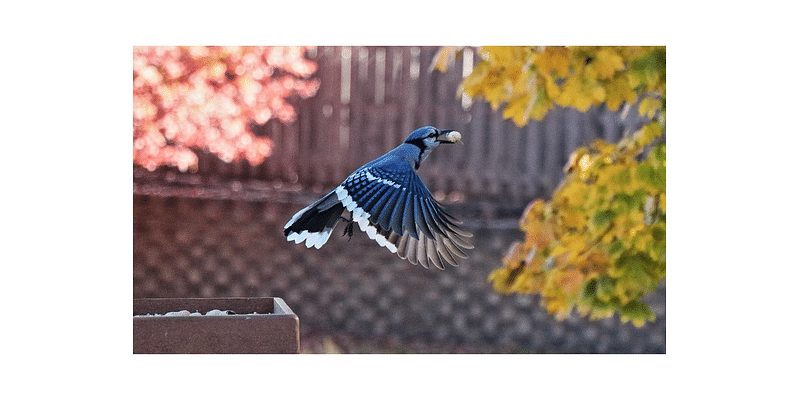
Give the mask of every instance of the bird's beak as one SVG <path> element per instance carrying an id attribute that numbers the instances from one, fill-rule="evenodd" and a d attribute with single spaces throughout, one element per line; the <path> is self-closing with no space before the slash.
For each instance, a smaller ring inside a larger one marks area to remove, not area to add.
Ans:
<path id="1" fill-rule="evenodd" d="M 443 143 L 452 143 L 461 142 L 461 135 L 458 131 L 452 130 L 442 130 L 436 141 Z"/>

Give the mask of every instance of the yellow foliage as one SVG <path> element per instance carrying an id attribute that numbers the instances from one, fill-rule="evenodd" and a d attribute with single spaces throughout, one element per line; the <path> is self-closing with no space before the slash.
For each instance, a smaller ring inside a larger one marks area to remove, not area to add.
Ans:
<path id="1" fill-rule="evenodd" d="M 461 90 L 471 96 L 484 98 L 496 109 L 505 104 L 503 116 L 522 126 L 532 119 L 541 120 L 554 104 L 584 110 L 602 104 L 615 111 L 624 103 L 635 104 L 639 113 L 652 121 L 615 144 L 599 140 L 574 152 L 565 168 L 566 176 L 549 201 L 537 199 L 528 206 L 519 222 L 525 236 L 524 241 L 513 245 L 503 260 L 503 267 L 492 272 L 489 277 L 496 290 L 505 293 L 539 293 L 547 310 L 558 318 L 566 317 L 574 309 L 591 318 L 606 318 L 618 312 L 623 321 L 630 321 L 637 326 L 655 318 L 649 308 L 639 300 L 666 277 L 666 144 L 662 139 L 665 134 L 666 51 L 664 47 L 485 47 L 480 50 L 481 60 L 462 82 Z"/>
<path id="2" fill-rule="evenodd" d="M 641 91 L 648 91 L 663 99 L 665 95 L 665 66 L 659 63 L 665 59 L 664 47 L 534 47 L 486 46 L 479 53 L 482 59 L 462 82 L 461 90 L 472 97 L 482 97 L 495 109 L 506 103 L 503 116 L 514 121 L 519 126 L 526 124 L 530 119 L 541 120 L 549 109 L 555 104 L 584 111 L 593 106 L 606 103 L 609 109 L 617 110 L 623 102 L 634 103 Z M 642 115 L 651 116 L 664 107 L 656 97 L 642 102 L 639 107 Z M 452 47 L 440 51 L 434 65 L 441 70 L 446 61 L 452 59 L 455 51 Z"/>
<path id="3" fill-rule="evenodd" d="M 504 260 L 504 267 L 492 273 L 489 278 L 500 292 L 539 293 L 547 310 L 561 318 L 574 309 L 592 318 L 605 318 L 617 311 L 623 319 L 638 326 L 653 318 L 652 312 L 638 300 L 665 278 L 666 191 L 659 180 L 636 171 L 644 166 L 665 166 L 665 143 L 657 143 L 644 160 L 638 162 L 637 157 L 663 135 L 663 128 L 647 125 L 628 139 L 615 145 L 599 140 L 574 152 L 567 167 L 567 176 L 550 201 L 537 200 L 529 206 L 519 224 L 526 234 L 525 241 L 514 246 Z"/>

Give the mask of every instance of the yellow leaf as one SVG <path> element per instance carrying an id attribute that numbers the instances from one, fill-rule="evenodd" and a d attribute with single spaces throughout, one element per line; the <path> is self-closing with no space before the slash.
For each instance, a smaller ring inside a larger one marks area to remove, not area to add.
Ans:
<path id="1" fill-rule="evenodd" d="M 567 174 L 582 169 L 582 165 L 579 164 L 579 161 L 583 160 L 584 155 L 586 155 L 586 148 L 580 148 L 572 153 L 571 154 L 569 159 L 563 171 Z"/>
<path id="2" fill-rule="evenodd" d="M 573 107 L 583 112 L 587 111 L 595 101 L 593 97 L 592 88 L 587 86 L 583 78 L 573 75 L 568 78 L 562 87 L 562 93 L 556 100 L 560 105 Z"/>
<path id="3" fill-rule="evenodd" d="M 602 86 L 598 85 L 597 85 L 591 89 L 591 93 L 592 97 L 595 101 L 595 102 L 600 103 L 604 101 L 606 96 L 606 91 Z"/>
<path id="4" fill-rule="evenodd" d="M 663 128 L 660 123 L 656 122 L 652 122 L 643 126 L 639 135 L 637 141 L 640 146 L 644 146 L 648 145 L 663 134 Z"/>
<path id="5" fill-rule="evenodd" d="M 587 245 L 582 235 L 576 234 L 568 234 L 563 237 L 562 240 L 566 249 L 570 254 L 570 258 L 574 257 L 586 250 Z"/>
<path id="6" fill-rule="evenodd" d="M 647 97 L 649 98 L 643 98 L 640 104 L 638 110 L 640 115 L 649 118 L 653 118 L 656 112 L 660 109 L 661 105 L 660 101 L 656 99 Z"/>
<path id="7" fill-rule="evenodd" d="M 578 172 L 579 172 L 582 180 L 587 178 L 582 174 L 589 171 L 589 170 L 597 159 L 589 154 L 584 153 L 578 160 L 577 164 L 576 164 Z"/>
<path id="8" fill-rule="evenodd" d="M 486 54 L 488 59 L 494 63 L 501 64 L 507 63 L 510 61 L 512 54 L 512 46 L 485 46 L 481 48 Z"/>
<path id="9" fill-rule="evenodd" d="M 554 315 L 557 320 L 562 320 L 566 317 L 558 311 L 568 307 L 566 298 L 561 296 L 556 298 L 549 298 L 546 304 L 546 308 L 549 313 Z"/>
<path id="10" fill-rule="evenodd" d="M 588 154 L 585 154 L 578 162 L 579 167 L 581 172 L 589 172 L 597 160 L 597 158 L 592 156 Z M 586 177 L 582 176 L 581 175 L 582 179 L 586 179 Z"/>
<path id="11" fill-rule="evenodd" d="M 532 93 L 535 93 L 536 89 L 536 75 L 531 73 L 530 69 L 520 68 L 518 73 L 514 81 L 510 94 L 511 97 L 517 97 L 524 96 L 529 98 Z"/>
<path id="12" fill-rule="evenodd" d="M 506 89 L 502 86 L 498 85 L 491 87 L 487 88 L 484 92 L 484 96 L 489 103 L 493 110 L 497 110 L 501 104 L 505 101 Z"/>
<path id="13" fill-rule="evenodd" d="M 441 72 L 445 72 L 449 66 L 455 59 L 455 55 L 457 51 L 457 48 L 453 46 L 445 46 L 441 47 L 434 58 L 434 62 L 433 67 L 437 70 Z"/>
<path id="14" fill-rule="evenodd" d="M 607 186 L 611 190 L 615 190 L 623 188 L 622 183 L 620 179 L 621 174 L 629 170 L 623 165 L 614 164 L 603 167 L 602 172 L 598 174 L 597 185 L 603 185 Z M 627 189 L 627 185 L 623 187 Z"/>
<path id="15" fill-rule="evenodd" d="M 520 254 L 522 250 L 522 243 L 517 241 L 517 242 L 512 243 L 512 245 L 509 249 L 506 254 L 503 258 L 502 263 L 506 265 L 513 265 L 516 260 L 520 258 Z"/>
<path id="16" fill-rule="evenodd" d="M 552 249 L 552 254 L 557 255 L 564 255 L 566 254 L 568 250 L 564 245 L 560 244 L 558 245 Z"/>
<path id="17" fill-rule="evenodd" d="M 550 75 L 543 75 L 542 78 L 544 82 L 544 86 L 547 94 L 550 98 L 554 98 L 558 97 L 561 93 L 560 87 L 556 84 L 554 78 Z"/>
<path id="18" fill-rule="evenodd" d="M 542 199 L 538 199 L 533 202 L 529 204 L 523 212 L 523 216 L 520 220 L 520 226 L 523 231 L 529 231 L 533 230 L 528 226 L 533 223 L 538 222 L 539 218 L 542 214 L 544 207 L 545 203 Z"/>
<path id="19" fill-rule="evenodd" d="M 592 311 L 590 319 L 595 320 L 609 318 L 613 316 L 614 312 L 613 310 L 605 310 L 603 311 L 595 309 Z"/>
<path id="20" fill-rule="evenodd" d="M 547 47 L 543 53 L 537 54 L 533 58 L 533 63 L 542 74 L 548 75 L 555 71 L 557 77 L 565 77 L 569 71 L 569 58 L 570 50 L 563 47 Z"/>
<path id="21" fill-rule="evenodd" d="M 527 269 L 518 275 L 514 282 L 509 287 L 510 292 L 526 293 L 530 293 L 541 290 L 544 283 L 543 279 L 540 275 L 536 275 L 533 269 Z"/>
<path id="22" fill-rule="evenodd" d="M 565 202 L 570 205 L 575 205 L 582 204 L 587 192 L 587 186 L 578 182 L 574 182 L 564 186 L 553 195 L 554 200 L 561 202 Z"/>
<path id="23" fill-rule="evenodd" d="M 583 215 L 579 213 L 573 212 L 563 214 L 563 223 L 566 227 L 577 228 L 581 228 L 585 225 L 587 218 Z"/>
<path id="24" fill-rule="evenodd" d="M 521 127 L 525 125 L 529 119 L 528 104 L 530 102 L 530 98 L 526 97 L 520 97 L 512 100 L 507 104 L 503 113 L 503 118 L 512 118 L 516 125 Z"/>
<path id="25" fill-rule="evenodd" d="M 606 99 L 607 105 L 610 110 L 617 110 L 623 101 L 630 103 L 634 102 L 636 98 L 635 92 L 632 88 L 628 79 L 624 76 L 620 76 L 610 81 L 606 84 L 607 100 Z"/>
<path id="26" fill-rule="evenodd" d="M 624 69 L 625 67 L 623 58 L 612 48 L 604 47 L 595 54 L 591 63 L 587 67 L 587 74 L 595 78 L 606 79 L 613 77 L 616 72 Z"/>
<path id="27" fill-rule="evenodd" d="M 464 78 L 461 85 L 463 91 L 472 97 L 476 97 L 482 93 L 482 86 L 487 78 L 490 70 L 490 65 L 485 62 L 479 62 L 474 68 L 470 75 Z"/>
<path id="28" fill-rule="evenodd" d="M 638 209 L 634 209 L 628 213 L 618 216 L 616 223 L 620 225 L 625 227 L 626 231 L 624 237 L 628 238 L 632 238 L 636 236 L 638 232 L 644 228 L 643 222 L 644 220 L 644 213 Z"/>
<path id="29" fill-rule="evenodd" d="M 580 292 L 582 285 L 584 276 L 578 270 L 570 269 L 572 270 L 563 271 L 560 275 L 558 281 L 556 282 L 563 290 L 568 296 L 577 296 Z"/>

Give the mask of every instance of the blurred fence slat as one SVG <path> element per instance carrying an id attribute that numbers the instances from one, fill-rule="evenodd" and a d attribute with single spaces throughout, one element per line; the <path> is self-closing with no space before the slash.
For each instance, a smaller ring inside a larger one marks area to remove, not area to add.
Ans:
<path id="1" fill-rule="evenodd" d="M 200 154 L 198 175 L 226 179 L 242 179 L 295 182 L 321 190 L 330 189 L 344 179 L 349 172 L 396 146 L 415 128 L 426 125 L 462 131 L 465 146 L 445 146 L 433 153 L 420 172 L 432 191 L 461 192 L 469 199 L 500 199 L 508 203 L 523 204 L 536 197 L 547 197 L 563 177 L 563 166 L 573 150 L 598 138 L 616 142 L 626 130 L 636 129 L 641 123 L 635 113 L 610 112 L 604 108 L 594 108 L 585 113 L 569 109 L 555 108 L 541 121 L 531 121 L 522 128 L 502 118 L 502 110 L 493 110 L 483 100 L 472 99 L 470 107 L 464 108 L 457 89 L 464 75 L 464 63 L 460 59 L 444 74 L 430 68 L 437 51 L 437 47 L 321 47 L 308 56 L 319 65 L 316 75 L 322 84 L 314 98 L 295 100 L 298 115 L 296 121 L 287 125 L 272 120 L 259 129 L 274 141 L 273 154 L 260 166 L 251 166 L 245 161 L 228 164 L 209 154 Z"/>

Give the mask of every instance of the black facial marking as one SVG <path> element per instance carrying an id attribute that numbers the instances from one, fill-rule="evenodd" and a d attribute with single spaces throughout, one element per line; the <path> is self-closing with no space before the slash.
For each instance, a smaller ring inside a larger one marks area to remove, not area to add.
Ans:
<path id="1" fill-rule="evenodd" d="M 409 141 L 405 142 L 411 144 L 412 144 L 420 148 L 420 151 L 424 151 L 427 148 L 424 142 L 424 140 L 423 138 L 419 138 Z"/>

